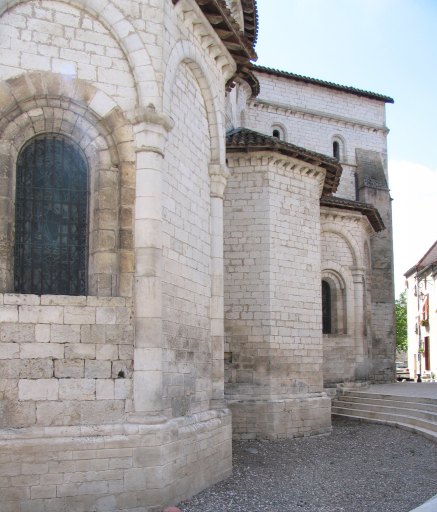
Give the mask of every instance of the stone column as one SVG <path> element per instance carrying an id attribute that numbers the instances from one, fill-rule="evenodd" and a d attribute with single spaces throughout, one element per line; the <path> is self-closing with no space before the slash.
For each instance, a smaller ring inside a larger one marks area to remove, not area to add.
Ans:
<path id="1" fill-rule="evenodd" d="M 12 223 L 15 218 L 15 213 L 12 212 L 13 206 L 11 199 L 11 190 L 15 190 L 15 183 L 11 184 L 13 172 L 12 171 L 16 155 L 13 145 L 8 141 L 2 141 L 0 144 L 0 213 L 2 220 L 0 224 L 0 292 L 4 293 L 13 291 L 14 287 L 12 267 L 13 251 L 13 241 L 11 235 L 13 231 Z"/>
<path id="2" fill-rule="evenodd" d="M 357 367 L 356 373 L 356 377 L 360 380 L 367 377 L 367 371 L 362 367 L 367 353 L 366 347 L 364 345 L 365 341 L 364 336 L 364 269 L 358 268 L 352 268 L 352 275 L 354 286 L 354 303 L 355 307 L 354 314 L 354 325 L 355 347 L 355 363 Z M 363 368 L 363 370 L 359 370 L 358 368 Z"/>
<path id="3" fill-rule="evenodd" d="M 130 416 L 130 421 L 151 422 L 164 422 L 162 399 L 162 271 L 162 200 L 161 195 L 164 152 L 167 133 L 172 127 L 171 119 L 151 109 L 147 109 L 135 115 L 136 124 L 134 128 L 136 147 L 136 185 L 134 223 L 135 278 L 134 289 L 135 335 L 134 364 L 134 413 Z"/>
<path id="4" fill-rule="evenodd" d="M 211 408 L 224 407 L 224 295 L 224 273 L 223 250 L 223 197 L 228 173 L 227 169 L 219 165 L 215 164 L 210 166 L 209 172 L 211 180 L 211 187 L 210 191 L 211 199 L 211 306 L 210 310 L 211 328 L 212 352 L 213 361 L 212 370 L 212 393 Z"/>

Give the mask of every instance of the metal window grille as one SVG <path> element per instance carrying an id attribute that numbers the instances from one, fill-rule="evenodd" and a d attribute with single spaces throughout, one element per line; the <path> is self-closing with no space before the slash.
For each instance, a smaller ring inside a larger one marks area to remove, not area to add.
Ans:
<path id="1" fill-rule="evenodd" d="M 80 149 L 71 141 L 64 137 L 52 133 L 33 138 L 21 151 L 17 161 L 16 186 L 14 269 L 14 284 L 16 293 L 83 295 L 87 293 L 87 249 L 88 175 L 87 164 Z"/>

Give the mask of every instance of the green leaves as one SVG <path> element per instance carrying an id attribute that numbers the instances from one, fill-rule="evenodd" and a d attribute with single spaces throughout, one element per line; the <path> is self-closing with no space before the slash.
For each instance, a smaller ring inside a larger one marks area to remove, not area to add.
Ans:
<path id="1" fill-rule="evenodd" d="M 399 298 L 395 300 L 395 309 L 396 331 L 396 348 L 398 352 L 406 352 L 408 348 L 407 321 L 407 311 L 406 290 L 400 294 Z"/>

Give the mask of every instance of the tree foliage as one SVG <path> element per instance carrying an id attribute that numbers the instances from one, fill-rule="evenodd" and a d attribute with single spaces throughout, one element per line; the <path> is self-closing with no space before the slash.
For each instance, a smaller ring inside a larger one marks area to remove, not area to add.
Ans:
<path id="1" fill-rule="evenodd" d="M 398 352 L 403 352 L 407 351 L 408 346 L 407 323 L 407 309 L 406 290 L 400 294 L 399 298 L 395 300 L 395 308 L 396 330 L 396 347 Z"/>

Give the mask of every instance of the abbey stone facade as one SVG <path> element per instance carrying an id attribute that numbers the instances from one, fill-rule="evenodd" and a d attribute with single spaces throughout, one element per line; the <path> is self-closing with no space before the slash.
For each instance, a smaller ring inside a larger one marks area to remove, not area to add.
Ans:
<path id="1" fill-rule="evenodd" d="M 393 284 L 390 198 L 387 180 L 385 105 L 392 98 L 254 65 L 258 18 L 254 0 L 0 0 L 0 491 L 2 512 L 95 511 L 159 511 L 231 474 L 231 440 L 304 436 L 330 432 L 330 398 L 338 386 L 394 381 Z"/>

